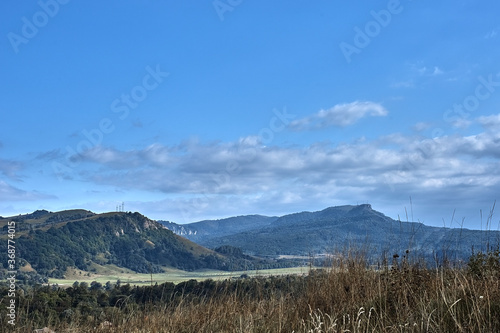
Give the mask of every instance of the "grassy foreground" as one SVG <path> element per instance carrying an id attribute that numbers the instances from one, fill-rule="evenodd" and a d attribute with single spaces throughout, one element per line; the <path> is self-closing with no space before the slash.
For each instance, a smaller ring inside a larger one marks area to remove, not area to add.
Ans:
<path id="1" fill-rule="evenodd" d="M 20 318 L 14 332 L 30 332 L 35 328 L 48 326 L 56 332 L 208 332 L 305 332 L 310 333 L 343 332 L 500 332 L 500 265 L 498 252 L 486 255 L 475 255 L 465 267 L 443 267 L 429 268 L 417 262 L 409 263 L 406 259 L 394 258 L 391 266 L 386 265 L 379 270 L 370 269 L 362 257 L 337 258 L 331 268 L 324 270 L 313 270 L 306 276 L 263 277 L 235 280 L 197 282 L 192 280 L 175 285 L 167 283 L 155 286 L 134 287 L 122 285 L 107 291 L 76 287 L 52 290 L 48 286 L 24 297 L 19 309 Z M 68 309 L 61 312 L 52 311 L 45 314 L 43 306 L 63 309 L 57 299 L 67 300 Z M 41 299 L 46 301 L 40 308 L 33 307 Z M 98 301 L 93 309 L 92 296 Z M 8 325 L 2 317 L 2 329 Z"/>

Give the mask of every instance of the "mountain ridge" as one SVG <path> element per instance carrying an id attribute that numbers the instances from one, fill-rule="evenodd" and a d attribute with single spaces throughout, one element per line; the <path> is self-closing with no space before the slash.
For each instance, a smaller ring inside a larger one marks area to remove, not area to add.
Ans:
<path id="1" fill-rule="evenodd" d="M 480 249 L 486 246 L 490 238 L 498 242 L 500 238 L 500 232 L 428 226 L 420 222 L 395 220 L 378 211 L 374 210 L 370 204 L 327 207 L 321 211 L 310 212 L 306 211 L 283 215 L 268 223 L 260 226 L 246 226 L 244 231 L 233 230 L 229 224 L 224 226 L 228 229 L 221 231 L 217 230 L 213 233 L 197 234 L 196 242 L 208 247 L 229 245 L 241 248 L 247 254 L 267 256 L 274 256 L 282 254 L 297 255 L 332 252 L 349 247 L 365 248 L 369 252 L 375 254 L 403 252 L 410 249 L 414 254 L 429 258 L 436 256 L 451 256 L 458 259 L 465 259 L 470 255 L 472 248 Z M 196 231 L 211 220 L 181 225 L 186 230 Z M 232 223 L 238 223 L 238 217 L 232 217 Z M 194 239 L 187 234 L 188 239 Z"/>
<path id="2" fill-rule="evenodd" d="M 277 219 L 278 217 L 260 215 L 256 214 L 244 215 L 213 220 L 204 220 L 195 222 L 188 224 L 178 224 L 174 222 L 159 220 L 157 221 L 162 224 L 167 228 L 180 235 L 184 236 L 189 239 L 196 242 L 208 236 L 212 237 L 216 236 L 220 236 L 220 237 L 237 232 L 241 232 L 269 225 Z"/>
<path id="3" fill-rule="evenodd" d="M 16 256 L 21 266 L 28 266 L 43 275 L 61 278 L 68 266 L 87 271 L 94 263 L 101 265 L 111 264 L 144 273 L 161 272 L 165 266 L 188 270 L 207 268 L 224 270 L 279 267 L 285 264 L 277 259 L 285 255 L 292 256 L 306 256 L 338 253 L 350 249 L 361 249 L 373 257 L 381 257 L 408 251 L 414 256 L 429 259 L 437 257 L 463 261 L 469 257 L 472 249 L 480 250 L 500 242 L 500 232 L 425 226 L 422 222 L 397 221 L 375 210 L 368 204 L 329 207 L 315 212 L 304 211 L 281 216 L 243 215 L 216 220 L 205 220 L 182 225 L 171 222 L 152 220 L 137 212 L 110 212 L 98 214 L 86 210 L 76 209 L 57 212 L 38 210 L 32 213 L 0 219 L 0 238 L 8 237 L 8 221 L 16 221 Z M 6 253 L 0 253 L 0 259 L 5 267 L 8 260 Z"/>

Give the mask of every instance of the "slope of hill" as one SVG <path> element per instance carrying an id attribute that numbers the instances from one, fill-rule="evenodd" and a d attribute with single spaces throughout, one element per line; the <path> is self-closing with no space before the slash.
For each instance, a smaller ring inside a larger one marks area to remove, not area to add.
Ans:
<path id="1" fill-rule="evenodd" d="M 177 234 L 196 242 L 205 242 L 210 239 L 261 228 L 268 226 L 278 219 L 278 217 L 271 217 L 259 215 L 248 215 L 216 220 L 206 220 L 182 225 L 167 221 L 157 221 L 161 223 L 167 228 Z"/>
<path id="2" fill-rule="evenodd" d="M 87 271 L 92 263 L 104 265 L 111 264 L 128 268 L 141 273 L 155 273 L 162 272 L 161 265 L 187 270 L 191 270 L 203 268 L 222 269 L 226 270 L 252 266 L 252 258 L 245 256 L 231 256 L 226 246 L 218 252 L 207 249 L 175 234 L 158 223 L 138 213 L 112 212 L 114 213 L 96 214 L 82 210 L 74 210 L 54 213 L 46 211 L 37 211 L 31 214 L 1 219 L 0 226 L 3 238 L 7 238 L 7 221 L 16 221 L 16 257 L 22 266 L 29 265 L 40 274 L 55 277 L 62 277 L 69 266 Z M 5 250 L 0 256 L 2 263 L 7 264 Z"/>
<path id="3" fill-rule="evenodd" d="M 498 244 L 500 237 L 499 231 L 484 231 L 461 229 L 440 228 L 427 226 L 421 223 L 396 221 L 375 210 L 369 204 L 363 205 L 330 207 L 318 212 L 303 212 L 286 215 L 278 218 L 266 225 L 231 233 L 234 229 L 230 226 L 225 225 L 222 236 L 220 230 L 215 229 L 211 234 L 198 234 L 197 242 L 208 247 L 215 247 L 225 245 L 229 245 L 241 248 L 248 254 L 269 256 L 284 255 L 305 255 L 321 253 L 330 253 L 348 248 L 364 249 L 368 253 L 372 253 L 378 257 L 382 252 L 390 255 L 410 250 L 412 254 L 429 258 L 436 256 L 447 256 L 451 259 L 466 259 L 471 253 L 471 248 L 484 249 L 487 244 Z M 209 225 L 212 221 L 204 221 L 181 226 L 188 230 L 194 225 L 198 228 L 202 225 Z M 239 218 L 226 219 L 236 224 Z"/>

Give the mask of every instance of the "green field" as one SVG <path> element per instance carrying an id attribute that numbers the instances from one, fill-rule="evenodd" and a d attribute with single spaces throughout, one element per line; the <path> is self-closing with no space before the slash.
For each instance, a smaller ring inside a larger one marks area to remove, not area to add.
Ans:
<path id="1" fill-rule="evenodd" d="M 200 270 L 189 272 L 171 268 L 164 268 L 166 272 L 157 274 L 146 274 L 136 273 L 130 270 L 125 269 L 110 265 L 105 266 L 100 266 L 97 273 L 93 273 L 75 270 L 69 271 L 65 279 L 49 279 L 49 284 L 56 284 L 62 286 L 71 286 L 75 281 L 82 282 L 90 282 L 95 281 L 104 284 L 108 281 L 115 284 L 119 279 L 121 283 L 129 283 L 132 285 L 147 285 L 157 283 L 171 282 L 176 283 L 193 279 L 201 281 L 206 279 L 219 280 L 237 278 L 246 273 L 249 277 L 262 276 L 298 274 L 299 275 L 308 273 L 310 268 L 305 266 L 297 267 L 260 270 L 234 271 L 204 270 Z"/>

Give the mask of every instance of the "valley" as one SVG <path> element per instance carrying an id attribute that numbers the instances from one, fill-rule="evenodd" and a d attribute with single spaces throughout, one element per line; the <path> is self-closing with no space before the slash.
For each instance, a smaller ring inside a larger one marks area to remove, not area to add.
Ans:
<path id="1" fill-rule="evenodd" d="M 100 271 L 93 273 L 76 270 L 71 270 L 66 274 L 64 279 L 49 278 L 47 284 L 50 285 L 56 285 L 63 288 L 71 286 L 75 282 L 86 282 L 90 285 L 91 282 L 95 281 L 104 285 L 107 281 L 115 285 L 119 280 L 121 284 L 128 284 L 142 286 L 148 286 L 152 284 L 160 284 L 170 282 L 176 284 L 194 279 L 199 281 L 208 280 L 216 280 L 237 279 L 257 277 L 282 276 L 291 275 L 305 275 L 310 271 L 310 267 L 303 266 L 295 267 L 257 270 L 233 271 L 230 272 L 218 270 L 204 269 L 193 271 L 185 271 L 177 269 L 164 267 L 165 273 L 145 274 L 123 269 L 118 267 L 102 267 Z M 312 267 L 313 270 L 320 267 Z"/>

